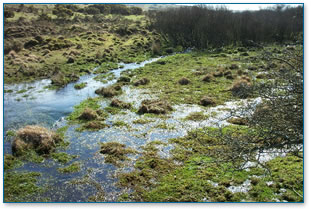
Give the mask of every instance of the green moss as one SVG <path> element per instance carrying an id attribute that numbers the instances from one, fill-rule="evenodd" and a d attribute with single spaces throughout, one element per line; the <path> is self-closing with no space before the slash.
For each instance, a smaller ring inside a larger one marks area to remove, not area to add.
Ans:
<path id="1" fill-rule="evenodd" d="M 56 133 L 64 140 L 65 139 L 65 135 L 69 127 L 70 126 L 64 126 L 56 130 Z"/>
<path id="2" fill-rule="evenodd" d="M 150 123 L 155 121 L 150 119 L 144 118 L 140 118 L 138 119 L 133 121 L 134 124 L 145 124 Z"/>
<path id="3" fill-rule="evenodd" d="M 151 91 L 159 94 L 160 99 L 171 102 L 173 104 L 182 104 L 186 103 L 191 104 L 199 104 L 201 98 L 208 95 L 216 99 L 215 100 L 216 104 L 221 104 L 233 98 L 232 97 L 231 92 L 226 91 L 232 85 L 232 81 L 223 77 L 215 79 L 215 81 L 208 83 L 201 81 L 205 74 L 215 72 L 219 67 L 219 63 L 231 65 L 231 58 L 211 58 L 208 53 L 197 52 L 193 52 L 188 54 L 179 54 L 164 58 L 157 62 L 145 65 L 145 67 L 134 70 L 133 72 L 136 76 L 138 80 L 148 76 L 151 85 L 148 86 Z M 191 83 L 187 85 L 177 85 L 178 80 L 183 77 L 190 78 Z M 196 75 L 193 69 L 202 69 L 203 75 Z M 146 88 L 141 86 L 140 86 L 137 88 Z M 192 58 L 195 54 L 196 59 Z M 159 63 L 166 63 L 164 64 L 157 64 Z"/>
<path id="4" fill-rule="evenodd" d="M 303 159 L 295 156 L 288 155 L 285 157 L 278 157 L 265 163 L 267 167 L 272 174 L 260 179 L 257 183 L 253 185 L 250 191 L 251 197 L 256 201 L 274 201 L 274 198 L 291 202 L 303 202 Z M 279 189 L 286 189 L 286 192 L 281 195 L 276 195 L 281 193 Z M 269 181 L 274 182 L 270 186 L 265 183 Z"/>
<path id="5" fill-rule="evenodd" d="M 73 159 L 77 157 L 74 155 L 70 155 L 66 153 L 62 152 L 57 152 L 59 153 L 52 153 L 51 155 L 51 159 L 52 157 L 55 161 L 65 164 L 71 161 Z"/>
<path id="6" fill-rule="evenodd" d="M 173 125 L 165 123 L 166 122 L 163 122 L 158 124 L 153 128 L 166 129 L 171 130 L 176 128 L 173 126 Z"/>
<path id="7" fill-rule="evenodd" d="M 45 160 L 45 158 L 44 157 L 39 155 L 33 150 L 28 150 L 30 151 L 25 152 L 19 159 L 30 162 L 39 164 L 44 162 Z"/>
<path id="8" fill-rule="evenodd" d="M 16 136 L 16 132 L 13 130 L 9 130 L 6 132 L 6 136 L 12 137 Z"/>
<path id="9" fill-rule="evenodd" d="M 96 98 L 89 98 L 83 101 L 79 104 L 75 106 L 74 107 L 74 111 L 66 118 L 70 121 L 71 121 L 79 122 L 80 120 L 78 118 L 82 113 L 85 109 L 85 108 L 89 108 L 93 110 L 100 108 L 100 103 L 99 105 L 100 98 L 98 97 L 94 97 Z"/>
<path id="10" fill-rule="evenodd" d="M 96 131 L 110 126 L 108 125 L 104 122 L 103 121 L 99 121 L 95 120 L 96 121 L 92 121 L 85 123 L 79 127 L 75 129 L 77 130 L 76 131 L 82 132 L 83 131 L 87 130 L 92 131 Z"/>
<path id="11" fill-rule="evenodd" d="M 113 126 L 122 127 L 130 128 L 129 124 L 123 121 L 117 121 L 113 123 Z"/>
<path id="12" fill-rule="evenodd" d="M 74 85 L 75 90 L 76 89 L 82 89 L 86 87 L 87 83 L 85 82 L 77 84 Z"/>
<path id="13" fill-rule="evenodd" d="M 64 126 L 60 128 L 55 131 L 61 139 L 61 140 L 57 145 L 57 147 L 60 147 L 64 149 L 68 147 L 70 143 L 70 142 L 66 140 L 66 133 L 69 127 L 70 126 Z"/>
<path id="14" fill-rule="evenodd" d="M 21 90 L 20 90 L 15 93 L 20 94 L 27 92 L 27 89 L 23 89 Z"/>
<path id="15" fill-rule="evenodd" d="M 4 170 L 8 170 L 10 169 L 17 168 L 23 165 L 23 162 L 21 161 L 17 158 L 9 154 L 5 154 L 4 157 Z"/>
<path id="16" fill-rule="evenodd" d="M 108 106 L 104 108 L 105 111 L 113 115 L 119 114 L 119 113 L 123 111 L 121 108 L 114 107 Z"/>
<path id="17" fill-rule="evenodd" d="M 104 143 L 101 143 L 100 153 L 105 155 L 105 161 L 106 163 L 110 163 L 116 166 L 121 166 L 123 162 L 124 162 L 130 159 L 127 156 L 127 155 L 136 153 L 136 151 L 130 148 L 126 148 L 126 146 L 117 142 L 108 142 Z"/>
<path id="18" fill-rule="evenodd" d="M 37 186 L 38 177 L 42 176 L 41 175 L 40 173 L 36 172 L 26 172 L 20 173 L 14 172 L 4 173 L 4 201 L 7 202 L 28 202 L 32 199 L 29 198 L 34 195 L 38 195 L 44 191 L 45 190 L 41 187 Z"/>
<path id="19" fill-rule="evenodd" d="M 14 91 L 10 89 L 6 89 L 5 88 L 4 93 L 12 93 Z"/>
<path id="20" fill-rule="evenodd" d="M 62 173 L 74 173 L 80 171 L 81 167 L 81 163 L 77 162 L 74 162 L 70 165 L 62 168 L 58 168 L 58 171 Z"/>
<path id="21" fill-rule="evenodd" d="M 194 113 L 190 113 L 185 119 L 185 120 L 200 121 L 205 120 L 209 118 L 209 116 L 204 114 L 204 112 L 192 112 Z"/>

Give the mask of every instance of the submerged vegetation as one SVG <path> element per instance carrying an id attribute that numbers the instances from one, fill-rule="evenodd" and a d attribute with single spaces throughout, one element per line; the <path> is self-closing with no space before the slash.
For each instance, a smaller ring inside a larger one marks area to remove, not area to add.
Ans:
<path id="1" fill-rule="evenodd" d="M 89 92 L 69 111 L 65 106 L 50 130 L 45 123 L 21 124 L 14 120 L 5 133 L 4 178 L 4 202 L 64 201 L 73 202 L 83 201 L 98 202 L 114 201 L 127 202 L 303 202 L 303 76 L 302 7 L 277 6 L 257 11 L 233 12 L 225 8 L 213 8 L 202 6 L 168 6 L 167 10 L 143 10 L 144 5 L 98 4 L 75 4 L 37 5 L 11 4 L 4 6 L 4 77 L 6 97 L 17 96 L 14 101 L 28 101 L 36 90 L 35 86 L 14 88 L 9 85 L 48 77 L 52 82 L 42 90 L 61 94 L 67 84 L 74 91 L 64 95 L 70 99 L 72 93 L 79 95 Z M 47 110 L 49 100 L 38 112 L 30 110 L 29 117 Z M 44 190 L 45 186 L 55 188 L 55 196 Z M 90 78 L 87 82 L 79 80 L 81 76 Z M 55 175 L 55 179 L 47 177 L 49 172 Z M 94 88 L 92 81 L 99 83 Z"/>

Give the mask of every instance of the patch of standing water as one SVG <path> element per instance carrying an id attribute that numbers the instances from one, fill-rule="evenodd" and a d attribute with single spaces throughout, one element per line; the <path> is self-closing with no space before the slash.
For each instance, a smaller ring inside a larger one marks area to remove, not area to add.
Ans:
<path id="1" fill-rule="evenodd" d="M 62 116 L 67 115 L 73 111 L 73 106 L 74 106 L 87 98 L 95 96 L 95 91 L 97 88 L 110 85 L 116 82 L 119 77 L 121 72 L 142 67 L 147 64 L 156 61 L 162 57 L 155 58 L 136 64 L 138 63 L 123 64 L 124 67 L 116 69 L 112 71 L 116 78 L 105 84 L 102 83 L 93 79 L 96 75 L 95 74 L 85 75 L 80 78 L 77 82 L 68 84 L 67 86 L 59 90 L 49 90 L 45 88 L 47 86 L 52 82 L 48 79 L 46 79 L 29 83 L 16 84 L 3 86 L 7 90 L 12 90 L 12 92 L 4 94 L 4 131 L 11 129 L 16 129 L 27 124 L 41 124 L 45 126 L 51 126 L 54 122 L 62 117 Z M 80 90 L 74 89 L 74 84 L 86 82 L 87 86 Z"/>
<path id="2" fill-rule="evenodd" d="M 114 184 L 116 180 L 112 175 L 116 169 L 113 165 L 105 164 L 103 155 L 98 152 L 100 147 L 99 142 L 118 141 L 132 147 L 138 147 L 144 144 L 148 141 L 145 137 L 137 137 L 130 135 L 127 131 L 117 127 L 113 127 L 96 132 L 85 131 L 81 133 L 74 131 L 78 126 L 71 126 L 66 133 L 66 138 L 70 143 L 69 148 L 57 150 L 72 155 L 77 155 L 78 157 L 63 165 L 51 159 L 45 159 L 45 162 L 38 164 L 29 162 L 25 162 L 22 167 L 15 169 L 17 171 L 30 171 L 41 172 L 40 185 L 50 188 L 42 197 L 54 202 L 74 202 L 87 201 L 89 196 L 93 195 L 97 192 L 93 185 L 82 184 L 75 184 L 69 183 L 74 179 L 88 176 L 104 187 L 106 192 L 112 194 L 118 191 Z M 83 76 L 75 83 L 68 84 L 65 88 L 58 90 L 51 90 L 44 88 L 52 82 L 48 79 L 29 83 L 10 85 L 5 85 L 5 89 L 13 91 L 10 93 L 6 93 L 4 97 L 4 131 L 11 129 L 17 129 L 25 125 L 36 124 L 56 128 L 66 125 L 66 121 L 64 117 L 73 111 L 74 106 L 89 97 L 94 97 L 96 88 L 110 85 L 116 82 L 122 71 L 143 67 L 146 64 L 156 61 L 161 58 L 155 58 L 138 64 L 134 63 L 128 64 L 124 64 L 124 67 L 112 71 L 115 75 L 115 79 L 103 84 L 93 79 L 96 75 L 92 74 Z M 74 162 L 79 162 L 81 169 L 79 172 L 65 174 L 58 172 L 58 168 L 67 166 Z M 83 82 L 87 82 L 87 87 L 80 90 L 74 89 L 74 84 Z M 7 154 L 11 153 L 11 145 L 10 141 L 5 141 L 4 146 L 4 152 Z M 108 195 L 105 201 L 116 201 L 116 195 Z M 28 201 L 37 201 L 36 196 Z M 149 140 L 155 139 L 155 136 L 150 135 Z M 27 98 L 22 96 L 28 94 Z"/>

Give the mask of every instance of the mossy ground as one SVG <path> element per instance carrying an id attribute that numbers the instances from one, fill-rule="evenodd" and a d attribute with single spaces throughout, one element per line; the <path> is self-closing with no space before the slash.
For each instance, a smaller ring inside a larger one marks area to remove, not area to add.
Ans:
<path id="1" fill-rule="evenodd" d="M 143 147 L 143 151 L 141 157 L 135 162 L 135 170 L 129 173 L 121 173 L 119 183 L 120 186 L 133 189 L 132 193 L 122 194 L 118 200 L 123 201 L 167 202 L 264 202 L 287 201 L 299 202 L 303 200 L 302 197 L 303 192 L 302 159 L 289 154 L 285 157 L 278 157 L 265 163 L 265 167 L 257 166 L 246 169 L 237 169 L 236 165 L 226 159 L 225 154 L 215 156 L 209 149 L 208 144 L 215 148 L 225 145 L 221 145 L 217 129 L 208 128 L 204 130 L 197 130 L 185 137 L 171 140 L 175 146 L 171 152 L 171 158 L 160 157 L 158 144 L 150 143 Z M 237 127 L 231 126 L 222 130 L 224 135 L 232 132 L 242 134 L 248 134 L 249 130 L 245 127 Z M 229 188 L 241 186 L 247 180 L 251 181 L 251 185 L 246 187 L 248 192 L 234 192 Z M 287 190 L 282 192 L 282 188 Z"/>
<path id="2" fill-rule="evenodd" d="M 116 166 L 122 166 L 125 162 L 129 160 L 128 155 L 137 153 L 136 151 L 130 148 L 128 148 L 123 144 L 121 144 L 117 142 L 108 142 L 104 143 L 101 143 L 100 145 L 101 147 L 99 152 L 105 156 L 105 162 L 108 163 L 112 164 Z"/>
<path id="3" fill-rule="evenodd" d="M 61 162 L 59 163 L 65 164 L 69 162 L 73 159 L 77 157 L 77 156 L 66 154 L 68 153 L 62 152 L 55 152 L 57 153 L 52 153 L 51 156 L 51 158 L 58 162 Z"/>
<path id="4" fill-rule="evenodd" d="M 5 154 L 4 157 L 4 170 L 7 170 L 19 167 L 23 165 L 23 162 L 17 158 L 12 155 L 8 154 Z"/>
<path id="5" fill-rule="evenodd" d="M 160 40 L 160 36 L 149 30 L 146 24 L 146 16 L 107 15 L 101 14 L 96 16 L 105 22 L 105 24 L 94 21 L 93 15 L 88 15 L 75 10 L 73 16 L 67 21 L 57 21 L 57 17 L 52 14 L 52 7 L 46 7 L 42 6 L 41 11 L 52 19 L 48 21 L 40 20 L 40 13 L 27 13 L 23 11 L 15 11 L 14 18 L 7 18 L 5 26 L 5 30 L 23 30 L 24 24 L 32 31 L 36 28 L 47 28 L 52 31 L 48 35 L 40 30 L 36 30 L 36 32 L 23 32 L 17 37 L 13 37 L 14 41 L 23 45 L 31 40 L 35 43 L 29 47 L 22 48 L 22 50 L 6 54 L 4 58 L 5 66 L 5 74 L 4 79 L 5 83 L 12 83 L 35 80 L 41 78 L 46 78 L 59 73 L 63 74 L 58 83 L 53 87 L 59 88 L 72 81 L 73 74 L 79 76 L 91 72 L 95 67 L 99 67 L 96 73 L 105 72 L 117 68 L 119 62 L 131 63 L 132 62 L 141 62 L 153 56 L 152 47 L 152 43 L 156 40 Z M 17 17 L 23 17 L 23 22 L 15 18 Z M 89 20 L 86 22 L 81 20 L 85 18 Z M 123 29 L 127 34 L 120 33 Z M 11 41 L 5 37 L 6 42 Z M 39 35 L 42 38 L 36 40 Z M 28 26 L 30 22 L 32 26 Z"/>
<path id="6" fill-rule="evenodd" d="M 168 145 L 161 142 L 153 142 L 144 146 L 132 172 L 120 174 L 119 186 L 131 188 L 132 193 L 126 193 L 120 196 L 120 201 L 146 201 L 155 202 L 172 201 L 181 202 L 214 201 L 218 202 L 231 201 L 235 202 L 244 201 L 273 201 L 277 200 L 294 201 L 302 201 L 303 187 L 302 159 L 292 156 L 280 157 L 266 163 L 264 168 L 259 167 L 248 170 L 236 170 L 236 165 L 227 160 L 232 149 L 221 144 L 221 134 L 236 133 L 243 142 L 247 143 L 244 136 L 250 133 L 246 126 L 241 128 L 229 126 L 219 132 L 212 128 L 195 130 L 186 137 L 175 139 L 169 141 L 174 147 L 169 158 L 159 155 L 159 147 Z M 158 53 L 152 52 L 152 46 L 155 41 L 161 41 L 160 36 L 156 33 L 149 31 L 145 16 L 128 16 L 102 15 L 105 25 L 90 21 L 86 23 L 77 21 L 76 25 L 70 23 L 59 26 L 50 21 L 49 26 L 54 28 L 49 35 L 37 33 L 44 41 L 32 47 L 23 49 L 18 52 L 12 51 L 4 56 L 4 83 L 14 83 L 52 77 L 55 83 L 47 88 L 56 89 L 76 80 L 79 76 L 90 73 L 96 67 L 95 73 L 102 73 L 95 78 L 104 82 L 115 78 L 110 70 L 120 67 L 117 63 L 122 62 L 128 63 L 144 61 L 151 57 L 163 54 L 162 48 Z M 247 52 L 249 56 L 244 56 L 236 51 L 236 47 L 228 47 L 217 53 L 208 51 L 202 52 L 195 51 L 185 54 L 177 54 L 147 65 L 124 75 L 131 75 L 132 82 L 147 77 L 151 82 L 136 88 L 147 88 L 162 100 L 167 101 L 171 104 L 200 104 L 201 97 L 208 96 L 215 100 L 215 106 L 236 99 L 229 90 L 235 80 L 244 74 L 252 79 L 255 77 L 264 82 L 269 79 L 269 75 L 261 75 L 255 70 L 248 71 L 249 67 L 264 68 L 267 64 L 258 58 L 262 50 L 258 49 Z M 6 171 L 4 175 L 4 201 L 27 201 L 30 195 L 39 194 L 42 190 L 36 184 L 39 173 L 18 173 Z M 105 127 L 104 120 L 108 114 L 119 114 L 123 111 L 119 108 L 108 107 L 95 121 L 86 121 L 79 118 L 86 108 L 96 111 L 101 108 L 99 103 L 102 98 L 96 97 L 81 102 L 67 118 L 69 123 L 81 125 L 78 131 L 89 130 L 94 131 Z M 105 162 L 117 165 L 129 159 L 126 155 L 137 153 L 121 144 L 103 144 L 101 149 L 105 149 Z M 44 162 L 45 158 L 30 151 L 24 158 L 18 159 L 12 156 L 5 156 L 4 168 L 8 170 L 16 168 L 22 164 L 22 160 L 38 163 Z M 34 28 L 41 28 L 42 23 L 33 20 L 37 19 L 39 14 L 16 12 L 14 18 L 9 18 L 4 27 L 17 28 L 19 18 L 23 17 L 29 24 L 31 20 Z M 227 187 L 240 185 L 249 178 L 252 184 L 248 193 L 231 193 Z M 58 152 L 51 155 L 53 159 L 65 164 L 70 162 L 74 157 L 62 152 Z M 69 165 L 58 169 L 62 173 L 78 172 L 81 168 L 81 164 L 77 161 Z M 153 117 L 160 117 L 166 119 L 165 115 L 157 115 L 148 113 L 133 122 L 137 124 L 143 124 L 151 122 Z M 208 115 L 199 112 L 190 115 L 184 119 L 198 121 L 207 119 Z M 24 45 L 35 38 L 33 34 L 27 33 L 22 38 L 12 38 Z M 126 23 L 127 29 L 137 32 L 121 36 L 117 31 Z M 90 201 L 99 201 L 105 199 L 104 194 L 100 189 L 98 196 L 90 197 Z M 52 19 L 56 19 L 50 7 L 43 9 Z M 186 85 L 181 85 L 177 82 L 182 78 L 187 78 L 190 82 Z M 93 18 L 94 16 L 76 13 L 73 17 Z M 155 128 L 166 129 L 171 129 L 166 123 L 161 123 Z M 64 138 L 68 126 L 57 130 Z M 230 70 L 233 78 L 218 76 Z M 214 75 L 210 82 L 202 81 L 207 74 Z M 114 126 L 127 126 L 123 121 L 115 121 Z M 26 93 L 29 89 L 23 89 L 15 92 L 19 94 Z M 238 69 L 230 69 L 233 65 L 238 66 Z M 235 164 L 240 165 L 241 158 Z M 25 27 L 21 21 L 20 28 Z M 173 49 L 173 51 L 180 51 L 183 49 Z M 4 93 L 12 93 L 9 89 Z M 64 141 L 63 146 L 69 145 Z M 269 186 L 266 182 L 273 182 Z"/>
<path id="7" fill-rule="evenodd" d="M 85 88 L 87 85 L 88 84 L 84 82 L 82 83 L 76 84 L 75 83 L 74 88 L 78 90 L 81 89 Z"/>
<path id="8" fill-rule="evenodd" d="M 38 195 L 44 191 L 44 187 L 37 186 L 38 177 L 42 176 L 41 175 L 40 173 L 36 172 L 25 172 L 21 173 L 13 172 L 6 172 L 4 175 L 4 201 L 7 202 L 28 202 L 30 197 L 34 195 Z"/>
<path id="9" fill-rule="evenodd" d="M 201 81 L 206 74 L 215 72 L 219 69 L 229 67 L 234 63 L 240 64 L 242 69 L 247 67 L 247 64 L 235 61 L 232 61 L 232 57 L 212 57 L 210 53 L 206 52 L 194 52 L 186 54 L 179 54 L 161 59 L 161 61 L 149 64 L 142 68 L 135 70 L 130 74 L 135 74 L 137 80 L 144 78 L 150 79 L 150 83 L 145 86 L 141 86 L 137 88 L 149 88 L 153 93 L 158 94 L 161 99 L 171 102 L 173 104 L 199 104 L 200 100 L 203 96 L 209 96 L 215 99 L 216 105 L 221 104 L 233 98 L 232 94 L 227 90 L 231 87 L 233 80 L 222 77 L 215 77 L 213 81 L 207 82 Z M 177 82 L 183 77 L 188 78 L 191 82 L 186 85 L 181 85 Z M 238 73 L 234 72 L 232 73 L 235 75 Z"/>
<path id="10" fill-rule="evenodd" d="M 81 119 L 80 121 L 79 117 L 83 112 L 86 109 L 84 108 L 89 108 L 93 110 L 96 110 L 101 107 L 99 103 L 100 99 L 99 97 L 94 97 L 96 98 L 89 98 L 83 101 L 79 104 L 74 107 L 74 111 L 67 117 L 67 120 L 74 122 L 81 122 Z"/>
<path id="11" fill-rule="evenodd" d="M 73 163 L 65 167 L 59 168 L 58 169 L 59 172 L 62 173 L 74 173 L 80 171 L 81 167 L 81 163 L 77 162 L 73 162 Z"/>

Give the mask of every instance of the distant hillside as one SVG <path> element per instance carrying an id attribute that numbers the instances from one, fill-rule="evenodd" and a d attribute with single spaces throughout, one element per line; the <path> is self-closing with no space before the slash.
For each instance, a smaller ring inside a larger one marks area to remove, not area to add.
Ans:
<path id="1" fill-rule="evenodd" d="M 153 10 L 160 10 L 170 8 L 179 7 L 183 5 L 169 4 L 127 4 L 127 6 L 133 6 L 142 8 L 144 11 Z"/>

